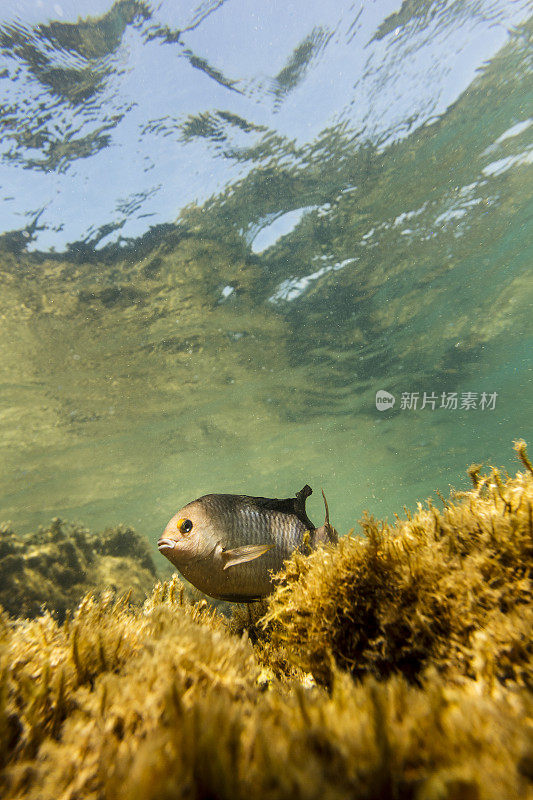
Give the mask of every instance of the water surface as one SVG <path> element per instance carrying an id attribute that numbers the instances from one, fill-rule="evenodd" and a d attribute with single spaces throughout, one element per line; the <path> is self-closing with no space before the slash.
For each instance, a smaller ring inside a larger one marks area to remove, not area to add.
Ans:
<path id="1" fill-rule="evenodd" d="M 527 2 L 272 2 L 75 2 L 4 2 L 0 20 L 0 205 L 1 418 L 0 515 L 24 531 L 57 515 L 96 527 L 125 520 L 153 539 L 177 507 L 208 490 L 286 496 L 311 483 L 310 515 L 317 523 L 322 515 L 319 487 L 325 487 L 335 523 L 344 532 L 367 510 L 388 516 L 436 492 L 466 485 L 465 468 L 473 460 L 513 466 L 511 439 L 532 434 L 532 130 L 531 22 Z M 394 408 L 379 412 L 374 397 L 382 389 L 396 396 Z"/>

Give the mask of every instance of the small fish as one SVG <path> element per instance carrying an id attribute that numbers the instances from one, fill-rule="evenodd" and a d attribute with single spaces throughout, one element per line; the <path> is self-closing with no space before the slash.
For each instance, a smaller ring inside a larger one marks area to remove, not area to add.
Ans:
<path id="1" fill-rule="evenodd" d="M 303 552 L 308 552 L 320 542 L 338 542 L 337 532 L 330 523 L 327 503 L 323 492 L 326 513 L 325 524 L 317 529 L 306 515 L 305 501 L 313 492 L 307 484 L 294 498 L 277 499 L 226 494 L 208 494 L 187 504 L 170 520 L 158 545 L 160 552 L 174 564 L 188 581 L 206 594 L 218 599 L 240 602 L 248 602 L 262 598 L 272 592 L 271 574 L 279 571 L 287 558 L 298 548 Z"/>

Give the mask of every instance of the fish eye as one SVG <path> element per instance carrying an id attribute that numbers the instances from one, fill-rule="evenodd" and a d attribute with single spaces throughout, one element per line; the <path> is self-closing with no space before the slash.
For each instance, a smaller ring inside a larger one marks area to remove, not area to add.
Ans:
<path id="1" fill-rule="evenodd" d="M 179 521 L 178 526 L 179 530 L 183 533 L 187 533 L 190 532 L 193 527 L 193 522 L 189 519 L 183 519 Z"/>

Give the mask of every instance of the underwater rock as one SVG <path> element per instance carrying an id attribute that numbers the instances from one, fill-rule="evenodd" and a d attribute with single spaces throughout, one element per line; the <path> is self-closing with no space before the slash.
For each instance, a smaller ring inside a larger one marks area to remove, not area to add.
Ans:
<path id="1" fill-rule="evenodd" d="M 437 510 L 432 504 L 393 526 L 364 518 L 367 538 L 351 536 L 304 557 L 295 553 L 279 577 L 276 593 L 248 615 L 243 607 L 229 621 L 203 600 L 192 604 L 178 578 L 156 586 L 142 608 L 128 605 L 126 598 L 87 595 L 62 625 L 49 612 L 33 620 L 0 616 L 0 796 L 5 800 L 231 800 L 320 800 L 496 800 L 533 797 L 532 687 L 531 596 L 533 469 L 521 443 L 517 445 L 526 470 L 503 480 L 496 469 L 483 476 L 476 466 L 470 472 L 475 488 Z M 89 536 L 58 522 L 47 531 L 46 549 Z M 19 571 L 27 568 L 13 532 L 5 531 L 2 562 Z M 86 555 L 78 544 L 67 550 L 62 566 L 74 574 Z M 122 550 L 115 530 L 102 538 L 114 552 Z"/>
<path id="2" fill-rule="evenodd" d="M 270 647 L 277 651 L 279 664 L 311 672 L 317 681 L 329 686 L 335 666 L 359 677 L 370 675 L 382 680 L 396 672 L 417 683 L 428 666 L 453 679 L 476 678 L 483 669 L 495 680 L 533 688 L 533 511 L 533 471 L 522 442 L 515 443 L 526 470 L 504 481 L 496 468 L 483 477 L 477 464 L 469 470 L 475 488 L 455 496 L 440 510 L 430 502 L 403 521 L 398 518 L 394 526 L 365 515 L 361 523 L 363 536 L 351 533 L 340 540 L 338 547 L 326 546 L 307 557 L 294 556 L 277 578 L 278 587 L 262 622 Z"/>
<path id="3" fill-rule="evenodd" d="M 359 681 L 335 668 L 329 692 L 307 680 L 266 678 L 256 650 L 246 636 L 230 635 L 225 620 L 204 601 L 191 605 L 176 577 L 170 582 L 158 585 L 141 610 L 105 595 L 98 600 L 89 595 L 62 627 L 49 614 L 35 620 L 0 620 L 0 793 L 4 800 L 83 800 L 97 797 L 103 800 L 246 800 L 284 800 L 291 796 L 306 800 L 373 800 L 453 800 L 458 799 L 495 800 L 532 797 L 528 766 L 533 754 L 527 723 L 532 698 L 523 690 L 502 686 L 495 692 L 490 679 L 465 680 L 459 685 L 448 683 L 433 670 L 415 687 L 398 674 L 378 683 L 372 676 Z"/>
<path id="4" fill-rule="evenodd" d="M 122 525 L 94 534 L 82 527 L 65 523 L 56 517 L 48 527 L 28 536 L 20 537 L 7 525 L 0 526 L 0 604 L 11 616 L 36 617 L 46 607 L 55 613 L 61 622 L 64 618 L 67 610 L 75 608 L 85 594 L 96 589 L 111 589 L 120 594 L 131 590 L 131 602 L 142 603 L 151 591 L 157 576 L 147 541 L 132 528 Z"/>

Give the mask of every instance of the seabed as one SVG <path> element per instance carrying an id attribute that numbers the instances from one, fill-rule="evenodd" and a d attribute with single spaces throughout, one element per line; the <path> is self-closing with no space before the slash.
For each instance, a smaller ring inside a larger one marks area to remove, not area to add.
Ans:
<path id="1" fill-rule="evenodd" d="M 338 546 L 323 546 L 307 557 L 295 553 L 277 578 L 274 594 L 251 610 L 237 605 L 229 617 L 203 599 L 196 600 L 177 577 L 159 583 L 145 541 L 131 529 L 122 526 L 97 535 L 55 520 L 48 530 L 22 540 L 6 526 L 2 529 L 0 559 L 4 612 L 0 620 L 0 796 L 44 800 L 135 800 L 276 798 L 328 799 L 498 800 L 533 797 L 532 687 L 533 683 L 533 613 L 531 577 L 533 562 L 533 469 L 522 440 L 514 445 L 524 468 L 513 477 L 471 466 L 472 489 L 435 505 L 431 500 L 393 525 L 364 516 L 361 530 L 342 537 Z"/>

